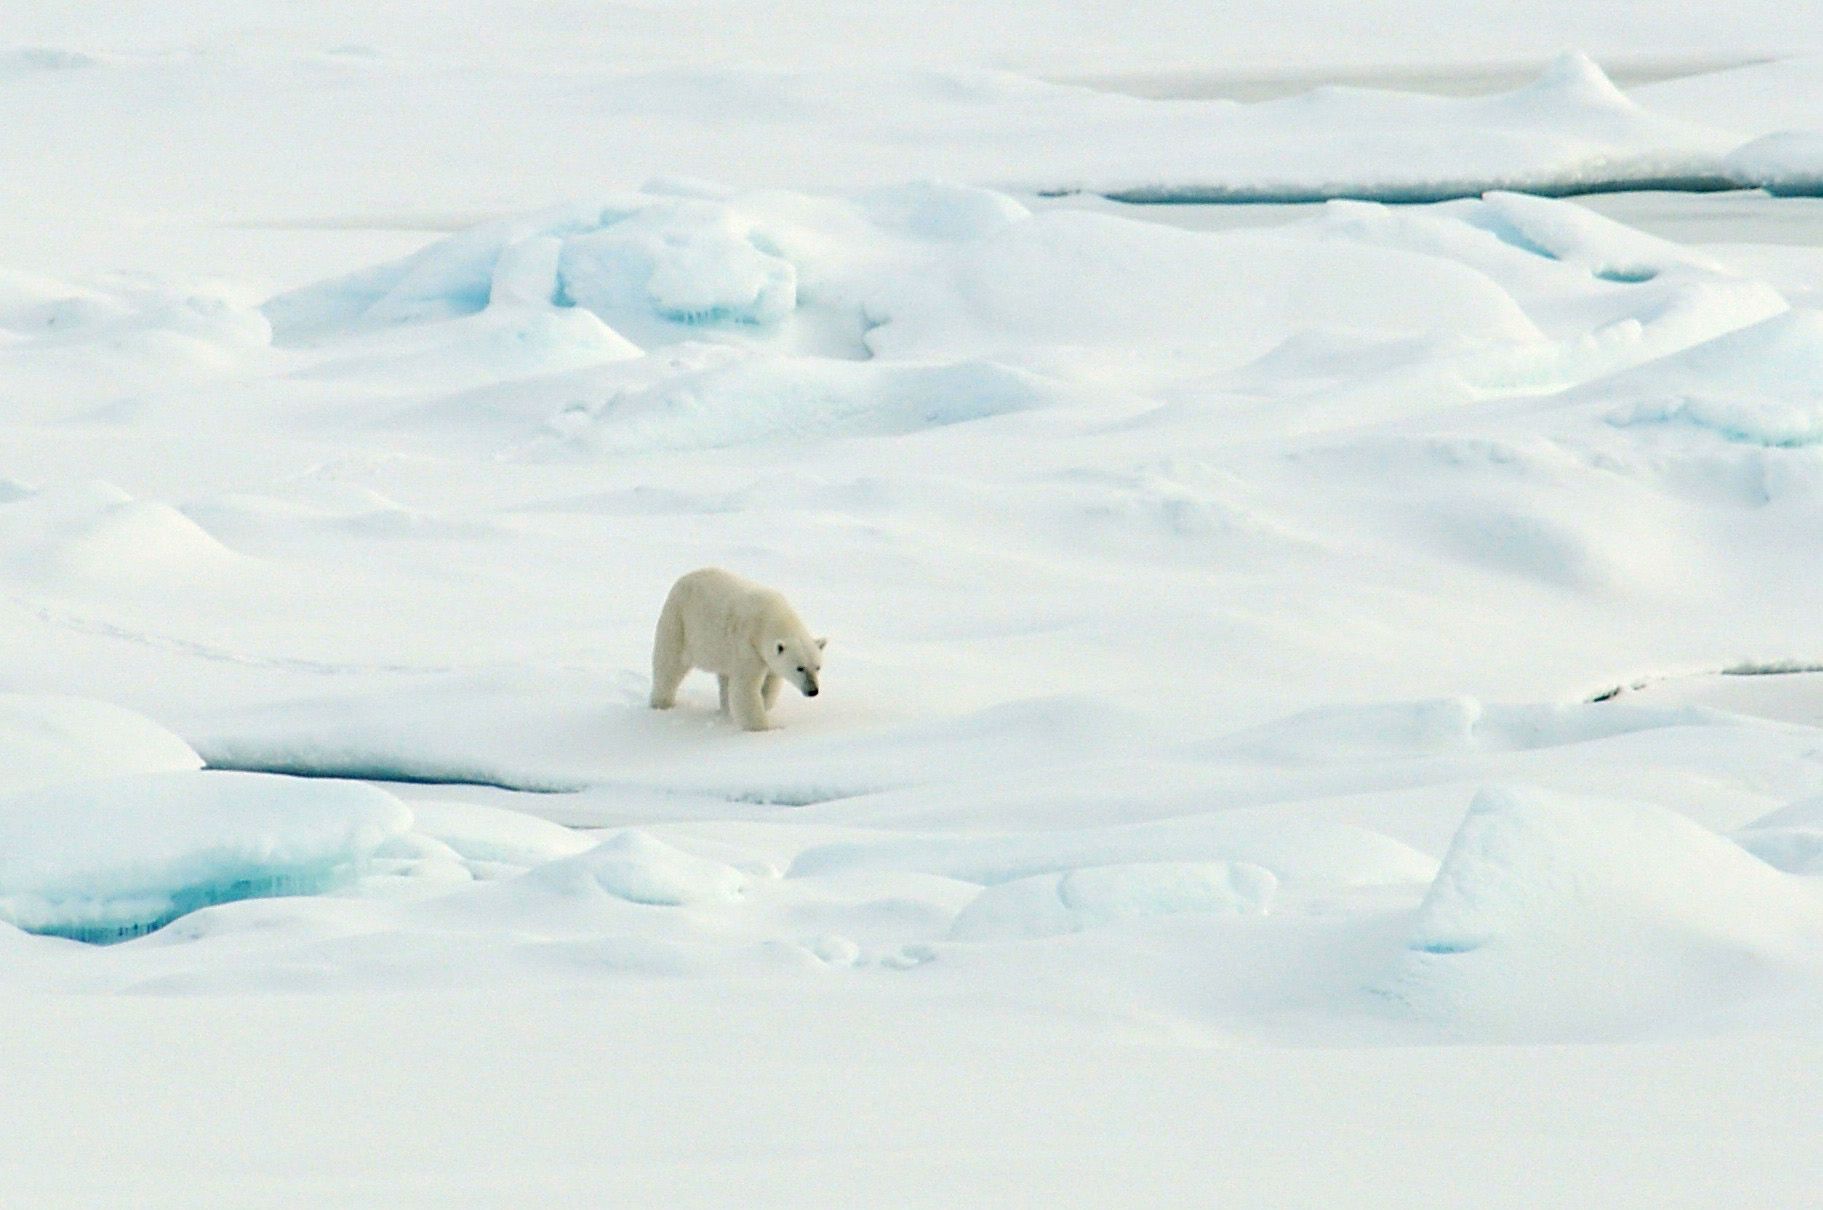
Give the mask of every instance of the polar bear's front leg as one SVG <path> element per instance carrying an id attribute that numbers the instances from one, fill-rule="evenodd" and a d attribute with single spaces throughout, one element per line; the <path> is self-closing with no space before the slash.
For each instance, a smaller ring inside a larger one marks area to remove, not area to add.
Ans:
<path id="1" fill-rule="evenodd" d="M 768 672 L 762 683 L 761 695 L 764 706 L 768 712 L 775 706 L 782 686 L 782 679 L 776 675 Z"/>
<path id="2" fill-rule="evenodd" d="M 719 708 L 721 713 L 726 714 L 730 713 L 731 708 L 730 695 L 730 676 L 721 673 L 718 677 L 719 697 Z"/>
<path id="3" fill-rule="evenodd" d="M 735 721 L 746 731 L 759 731 L 769 729 L 766 708 L 763 698 L 762 684 L 764 675 L 763 670 L 731 679 L 729 691 L 731 711 Z"/>

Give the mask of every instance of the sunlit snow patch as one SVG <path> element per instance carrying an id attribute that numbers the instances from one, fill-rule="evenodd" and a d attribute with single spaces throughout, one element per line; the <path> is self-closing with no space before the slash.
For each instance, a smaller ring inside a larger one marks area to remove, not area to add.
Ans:
<path id="1" fill-rule="evenodd" d="M 410 825 L 411 813 L 398 799 L 373 787 L 237 773 L 191 772 L 62 783 L 0 798 L 0 919 L 26 931 L 103 944 L 142 935 L 199 908 L 254 897 L 323 893 L 352 881 L 378 846 Z"/>

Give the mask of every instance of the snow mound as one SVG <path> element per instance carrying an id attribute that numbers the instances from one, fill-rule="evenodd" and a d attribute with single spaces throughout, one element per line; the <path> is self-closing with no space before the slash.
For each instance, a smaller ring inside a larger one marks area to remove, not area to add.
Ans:
<path id="1" fill-rule="evenodd" d="M 181 511 L 161 502 L 136 499 L 110 483 L 90 481 L 56 484 L 0 506 L 0 561 L 21 573 L 49 579 L 71 578 L 97 582 L 132 580 L 175 580 L 229 572 L 246 562 Z"/>
<path id="2" fill-rule="evenodd" d="M 1532 1037 L 1571 1038 L 1629 1032 L 1785 987 L 1800 972 L 1823 973 L 1823 895 L 1683 817 L 1657 807 L 1527 790 L 1489 789 L 1479 792 L 1418 912 L 1405 953 L 1380 991 L 1421 1015 Z"/>
<path id="3" fill-rule="evenodd" d="M 1796 308 L 1721 336 L 1656 363 L 1624 381 L 1626 391 L 1644 399 L 1610 411 L 1608 421 L 1617 427 L 1676 424 L 1707 430 L 1729 442 L 1770 447 L 1799 447 L 1823 443 L 1823 309 Z"/>
<path id="4" fill-rule="evenodd" d="M 48 783 L 118 775 L 199 770 L 203 761 L 182 739 L 140 715 L 108 703 L 72 697 L 0 693 L 0 791 L 10 792 Z"/>
<path id="5" fill-rule="evenodd" d="M 620 832 L 576 856 L 540 866 L 527 876 L 567 894 L 600 893 L 633 903 L 656 906 L 685 906 L 739 899 L 747 882 L 744 874 L 730 866 L 682 852 L 645 832 L 631 829 Z"/>
<path id="6" fill-rule="evenodd" d="M 600 229 L 566 239 L 559 254 L 553 301 L 560 293 L 574 304 L 604 314 L 644 306 L 662 318 L 682 323 L 734 322 L 755 324 L 776 323 L 797 307 L 797 274 L 794 265 L 760 246 L 766 243 L 728 207 L 717 203 L 682 199 L 607 221 Z"/>
<path id="7" fill-rule="evenodd" d="M 1350 825 L 1312 821 L 1256 819 L 1203 815 L 1137 825 L 982 838 L 906 837 L 815 846 L 802 852 L 789 868 L 791 877 L 858 871 L 904 871 L 934 874 L 989 886 L 1090 867 L 1160 863 L 1239 863 L 1262 868 L 1282 883 L 1333 887 L 1410 884 L 1428 882 L 1438 870 L 1435 860 L 1390 837 Z"/>
<path id="8" fill-rule="evenodd" d="M 1823 874 L 1823 797 L 1800 800 L 1760 818 L 1734 834 L 1737 843 L 1772 866 L 1793 874 Z"/>
<path id="9" fill-rule="evenodd" d="M 566 827 L 520 812 L 453 801 L 419 801 L 412 803 L 413 833 L 435 840 L 465 860 L 531 867 L 575 855 L 595 848 L 596 840 Z"/>
<path id="10" fill-rule="evenodd" d="M 1160 862 L 1090 867 L 1011 881 L 987 887 L 958 914 L 948 935 L 955 940 L 990 940 L 1036 938 L 1072 933 L 1125 920 L 1189 913 L 1232 915 L 1263 915 L 1277 889 L 1277 880 L 1270 871 L 1255 865 L 1231 862 Z"/>
<path id="11" fill-rule="evenodd" d="M 363 785 L 206 771 L 144 775 L 58 784 L 0 797 L 0 919 L 27 931 L 93 942 L 117 941 L 144 934 L 198 908 L 252 897 L 320 893 L 350 882 L 382 842 L 410 826 L 411 812 L 391 794 Z"/>
<path id="12" fill-rule="evenodd" d="M 1777 196 L 1823 196 L 1823 133 L 1815 130 L 1793 130 L 1768 134 L 1737 148 L 1725 158 L 1726 172 L 1744 186 L 1762 188 Z"/>
<path id="13" fill-rule="evenodd" d="M 473 314 L 493 305 L 580 307 L 605 319 L 647 317 L 679 324 L 773 324 L 789 316 L 798 304 L 798 268 L 777 252 L 777 239 L 751 217 L 725 201 L 650 192 L 624 194 L 485 224 L 449 237 L 400 260 L 278 295 L 264 309 L 282 338 L 345 328 L 421 322 Z"/>

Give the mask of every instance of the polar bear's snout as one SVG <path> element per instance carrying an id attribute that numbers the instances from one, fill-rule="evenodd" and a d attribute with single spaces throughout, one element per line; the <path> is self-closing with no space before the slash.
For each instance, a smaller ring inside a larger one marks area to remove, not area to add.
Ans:
<path id="1" fill-rule="evenodd" d="M 814 667 L 805 665 L 796 667 L 790 678 L 802 694 L 807 697 L 815 697 L 819 694 L 818 669 Z"/>

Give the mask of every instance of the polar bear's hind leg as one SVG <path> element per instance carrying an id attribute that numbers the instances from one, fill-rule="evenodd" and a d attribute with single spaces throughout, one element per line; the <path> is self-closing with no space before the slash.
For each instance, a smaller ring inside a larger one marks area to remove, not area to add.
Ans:
<path id="1" fill-rule="evenodd" d="M 654 644 L 652 684 L 650 703 L 654 709 L 671 709 L 675 704 L 678 687 L 691 668 L 685 651 L 684 634 L 681 616 L 668 600 L 659 620 Z"/>

